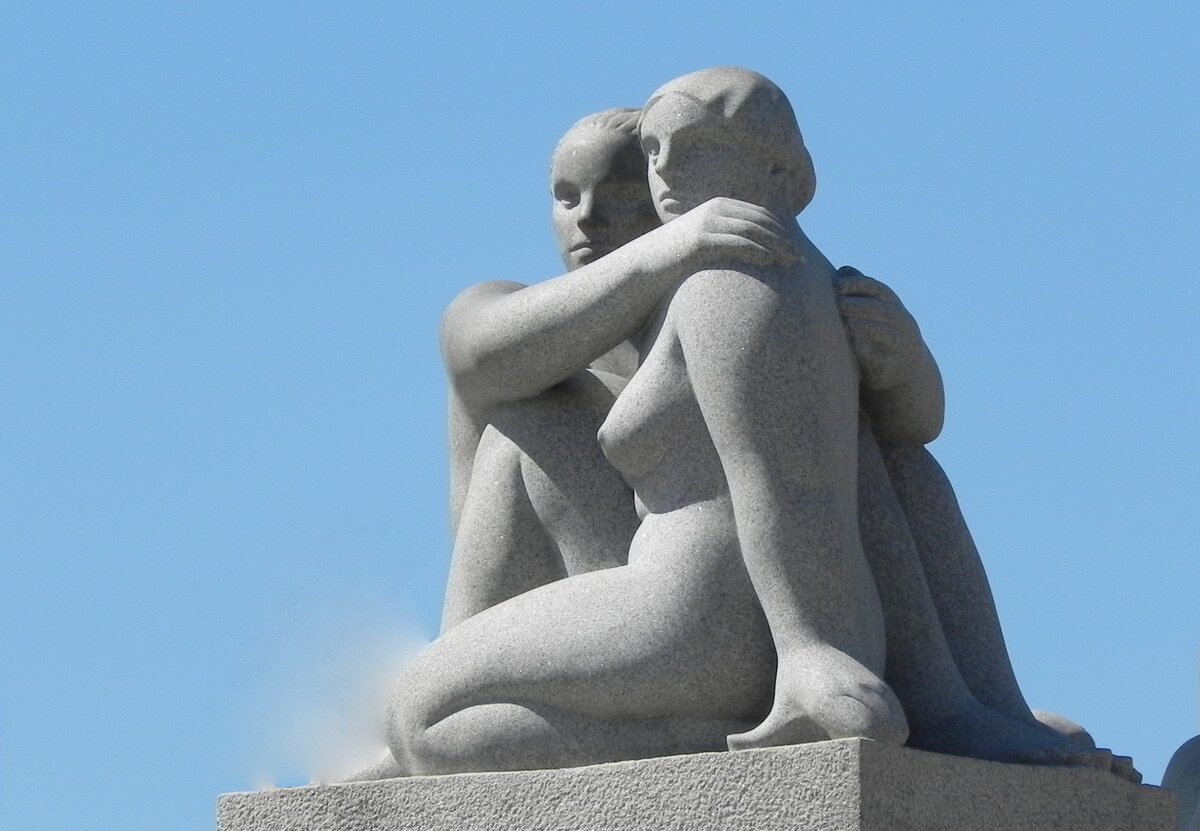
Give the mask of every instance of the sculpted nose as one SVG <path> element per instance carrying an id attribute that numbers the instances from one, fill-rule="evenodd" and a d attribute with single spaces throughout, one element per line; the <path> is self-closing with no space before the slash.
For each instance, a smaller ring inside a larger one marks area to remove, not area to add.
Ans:
<path id="1" fill-rule="evenodd" d="M 594 195 L 590 192 L 581 194 L 579 207 L 578 222 L 581 225 L 597 225 L 602 221 L 602 217 Z"/>
<path id="2" fill-rule="evenodd" d="M 650 157 L 650 163 L 655 173 L 662 177 L 666 175 L 669 171 L 670 147 L 668 142 L 663 142 Z"/>

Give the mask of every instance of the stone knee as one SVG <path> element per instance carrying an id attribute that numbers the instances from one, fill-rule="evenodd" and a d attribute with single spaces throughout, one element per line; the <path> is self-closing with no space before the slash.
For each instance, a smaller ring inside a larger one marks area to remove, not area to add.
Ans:
<path id="1" fill-rule="evenodd" d="M 429 728 L 437 719 L 436 709 L 437 703 L 433 691 L 420 682 L 420 673 L 409 672 L 402 676 L 388 702 L 385 719 L 385 726 L 388 745 L 395 760 L 405 775 L 413 775 L 422 772 L 421 760 L 425 756 L 426 734 Z"/>

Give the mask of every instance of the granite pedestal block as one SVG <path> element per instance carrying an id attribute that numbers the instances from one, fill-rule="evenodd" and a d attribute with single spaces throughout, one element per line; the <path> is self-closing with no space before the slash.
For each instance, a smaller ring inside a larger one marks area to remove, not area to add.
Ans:
<path id="1" fill-rule="evenodd" d="M 223 795 L 218 802 L 218 831 L 630 831 L 776 831 L 804 829 L 840 831 L 1171 831 L 1175 821 L 1174 796 L 1159 788 L 1135 785 L 1100 770 L 1009 765 L 938 755 L 856 738 L 789 747 L 661 758 L 558 770 L 423 777 Z"/>

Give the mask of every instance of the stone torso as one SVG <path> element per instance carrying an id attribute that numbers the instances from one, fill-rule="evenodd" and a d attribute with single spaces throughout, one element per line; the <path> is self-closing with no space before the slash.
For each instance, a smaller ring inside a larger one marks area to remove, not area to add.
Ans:
<path id="1" fill-rule="evenodd" d="M 648 332 L 641 367 L 620 394 L 597 434 L 605 455 L 635 491 L 639 515 L 668 513 L 695 503 L 726 496 L 728 491 L 720 462 L 689 379 L 670 303 L 663 306 Z"/>

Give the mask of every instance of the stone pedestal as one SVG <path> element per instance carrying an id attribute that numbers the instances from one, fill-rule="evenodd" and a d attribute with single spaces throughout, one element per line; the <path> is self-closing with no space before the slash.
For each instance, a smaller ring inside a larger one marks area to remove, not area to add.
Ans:
<path id="1" fill-rule="evenodd" d="M 1174 796 L 1160 788 L 1134 785 L 1098 770 L 1007 765 L 931 754 L 862 740 L 843 740 L 783 748 L 662 758 L 559 770 L 427 777 L 222 795 L 218 804 L 218 831 L 559 831 L 777 831 L 803 829 L 838 831 L 1049 831 L 1172 831 L 1175 818 Z"/>

